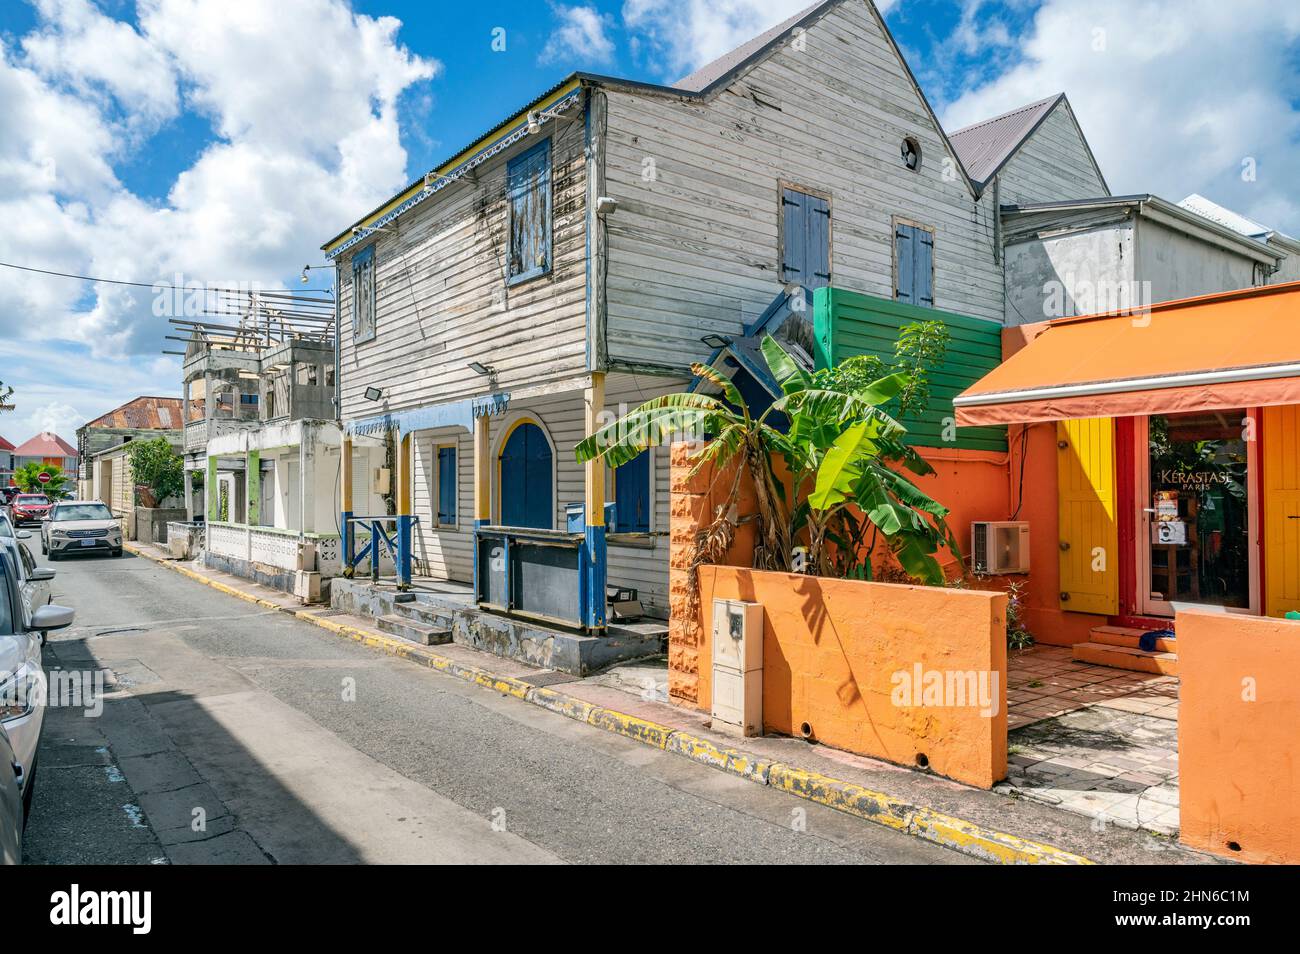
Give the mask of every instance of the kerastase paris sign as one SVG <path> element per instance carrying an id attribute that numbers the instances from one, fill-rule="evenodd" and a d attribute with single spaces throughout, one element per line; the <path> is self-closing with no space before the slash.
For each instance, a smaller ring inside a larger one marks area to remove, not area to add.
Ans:
<path id="1" fill-rule="evenodd" d="M 1231 475 L 1225 471 L 1184 471 L 1164 469 L 1157 473 L 1157 482 L 1161 485 L 1167 486 L 1194 487 L 1203 487 L 1227 485 L 1231 480 Z"/>

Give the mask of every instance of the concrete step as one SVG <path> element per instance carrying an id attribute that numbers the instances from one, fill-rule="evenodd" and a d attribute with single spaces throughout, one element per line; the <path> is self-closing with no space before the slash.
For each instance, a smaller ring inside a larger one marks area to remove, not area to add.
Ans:
<path id="1" fill-rule="evenodd" d="M 378 618 L 376 622 L 379 629 L 384 632 L 415 643 L 426 646 L 443 644 L 451 641 L 452 637 L 450 628 L 435 626 L 413 620 L 402 615 L 388 614 Z"/>
<path id="2" fill-rule="evenodd" d="M 393 607 L 394 614 L 413 622 L 437 628 L 450 628 L 450 618 L 445 610 L 440 610 L 436 607 L 418 602 L 396 603 Z"/>
<path id="3" fill-rule="evenodd" d="M 1178 675 L 1177 654 L 1170 652 L 1144 652 L 1136 648 L 1094 642 L 1076 643 L 1071 650 L 1074 659 L 1088 664 L 1162 675 Z"/>
<path id="4" fill-rule="evenodd" d="M 1114 626 L 1095 626 L 1091 631 L 1091 642 L 1138 649 L 1140 639 L 1148 630 L 1128 627 Z M 1153 651 L 1172 653 L 1176 652 L 1176 638 L 1157 638 Z"/>

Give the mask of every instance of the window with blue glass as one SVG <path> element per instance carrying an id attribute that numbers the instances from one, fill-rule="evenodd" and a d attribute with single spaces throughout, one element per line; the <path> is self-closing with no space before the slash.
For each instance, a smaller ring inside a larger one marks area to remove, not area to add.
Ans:
<path id="1" fill-rule="evenodd" d="M 614 531 L 620 533 L 649 533 L 651 517 L 651 482 L 652 478 L 651 455 L 649 450 L 642 452 L 639 456 L 615 469 L 613 475 L 615 506 Z"/>
<path id="2" fill-rule="evenodd" d="M 508 279 L 512 283 L 526 280 L 549 272 L 551 263 L 552 203 L 552 185 L 550 139 L 547 139 L 512 159 L 507 165 L 507 193 L 509 220 Z"/>
<path id="3" fill-rule="evenodd" d="M 437 525 L 442 526 L 455 526 L 457 521 L 456 502 L 457 489 L 456 448 L 450 444 L 437 447 Z"/>
<path id="4" fill-rule="evenodd" d="M 376 294 L 374 246 L 370 245 L 356 253 L 352 260 L 352 310 L 353 335 L 356 342 L 370 341 L 376 337 Z"/>

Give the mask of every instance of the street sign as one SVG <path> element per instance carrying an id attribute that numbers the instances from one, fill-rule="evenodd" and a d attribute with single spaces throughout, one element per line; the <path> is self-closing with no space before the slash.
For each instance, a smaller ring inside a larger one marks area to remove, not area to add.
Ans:
<path id="1" fill-rule="evenodd" d="M 43 484 L 48 483 L 51 479 L 50 475 L 45 472 L 40 472 L 37 476 L 38 481 Z"/>

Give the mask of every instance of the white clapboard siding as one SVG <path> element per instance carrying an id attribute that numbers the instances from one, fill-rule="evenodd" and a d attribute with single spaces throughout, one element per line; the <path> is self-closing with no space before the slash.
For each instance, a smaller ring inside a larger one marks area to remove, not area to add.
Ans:
<path id="1" fill-rule="evenodd" d="M 352 338 L 351 252 L 341 256 L 341 397 L 343 417 L 350 420 L 487 393 L 489 381 L 469 369 L 472 360 L 493 366 L 498 373 L 493 390 L 505 390 L 573 377 L 586 371 L 586 177 L 582 124 L 556 121 L 543 127 L 552 138 L 553 235 L 551 273 L 507 287 L 508 222 L 505 183 L 507 161 L 540 141 L 532 136 L 479 167 L 476 182 L 451 184 L 389 225 L 396 232 L 376 234 L 377 298 L 375 339 L 358 344 Z M 369 385 L 384 389 L 382 405 L 365 400 L 362 393 Z"/>
<path id="2" fill-rule="evenodd" d="M 620 201 L 618 211 L 606 219 L 609 252 L 606 345 L 614 366 L 680 369 L 707 355 L 699 337 L 709 332 L 734 335 L 761 314 L 780 290 L 778 237 L 779 181 L 831 194 L 833 285 L 885 297 L 893 297 L 892 220 L 896 215 L 935 228 L 936 307 L 999 321 L 1002 315 L 1002 283 L 994 253 L 994 230 L 989 196 L 978 203 L 950 164 L 942 138 L 867 5 L 847 2 L 811 26 L 802 37 L 805 49 L 782 48 L 715 98 L 696 103 L 613 89 L 608 92 L 606 191 Z M 909 134 L 921 142 L 924 159 L 920 173 L 909 172 L 900 161 L 900 143 Z"/>
<path id="3" fill-rule="evenodd" d="M 472 578 L 473 477 L 473 437 L 464 429 L 441 429 L 416 432 L 414 512 L 421 518 L 416 533 L 415 554 L 421 562 L 420 571 L 434 578 L 469 582 Z M 585 436 L 583 391 L 576 390 L 511 402 L 509 413 L 491 420 L 493 520 L 499 513 L 498 459 L 507 430 L 523 417 L 540 424 L 552 443 L 554 467 L 554 529 L 565 527 L 565 504 L 584 501 L 584 468 L 574 458 L 574 448 Z M 661 615 L 667 611 L 670 458 L 667 448 L 653 450 L 655 467 L 652 531 L 648 538 L 640 538 L 634 543 L 611 541 L 608 547 L 609 583 L 636 587 L 648 609 Z M 435 466 L 434 445 L 457 442 L 458 494 L 457 529 L 438 529 L 433 526 L 432 470 Z M 607 411 L 624 414 L 650 398 L 684 389 L 688 381 L 610 373 L 606 381 Z"/>
<path id="4" fill-rule="evenodd" d="M 1067 104 L 1061 100 L 999 173 L 999 200 L 1003 205 L 1100 197 L 1110 194 L 1091 159 L 1085 142 Z"/>

